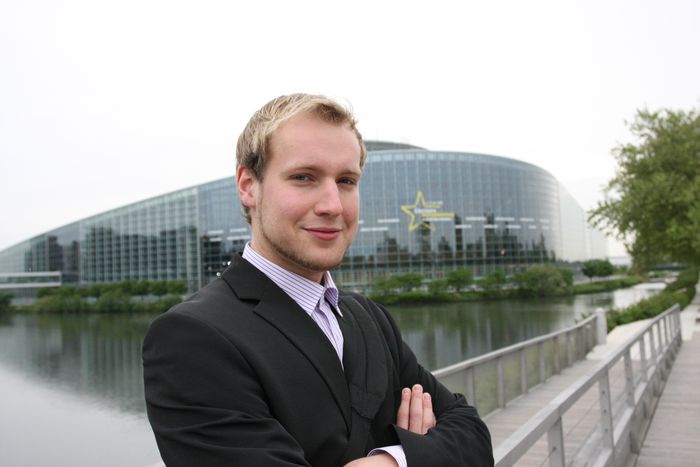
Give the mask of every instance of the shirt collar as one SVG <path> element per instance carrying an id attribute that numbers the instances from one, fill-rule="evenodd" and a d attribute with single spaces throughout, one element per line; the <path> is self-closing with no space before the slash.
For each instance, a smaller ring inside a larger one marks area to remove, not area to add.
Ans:
<path id="1" fill-rule="evenodd" d="M 254 250 L 248 241 L 241 256 L 262 272 L 294 300 L 304 310 L 311 315 L 323 297 L 330 304 L 332 309 L 342 316 L 338 304 L 339 293 L 329 271 L 324 272 L 322 285 L 283 268 L 272 262 Z"/>

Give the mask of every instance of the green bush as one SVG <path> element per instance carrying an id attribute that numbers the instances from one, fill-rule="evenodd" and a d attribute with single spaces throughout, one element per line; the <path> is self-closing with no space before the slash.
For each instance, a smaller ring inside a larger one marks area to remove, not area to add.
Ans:
<path id="1" fill-rule="evenodd" d="M 168 292 L 168 285 L 166 281 L 152 281 L 149 288 L 150 293 L 157 296 L 165 296 Z"/>
<path id="2" fill-rule="evenodd" d="M 694 289 L 698 281 L 699 271 L 697 267 L 688 268 L 680 272 L 675 281 L 667 285 L 664 291 L 668 291 L 670 292 L 682 289 L 692 288 Z"/>
<path id="3" fill-rule="evenodd" d="M 179 295 L 169 294 L 156 301 L 146 302 L 131 302 L 131 311 L 139 313 L 163 313 L 182 301 L 181 296 Z"/>
<path id="4" fill-rule="evenodd" d="M 699 274 L 698 268 L 688 268 L 680 273 L 675 281 L 667 286 L 661 293 L 641 301 L 631 306 L 621 310 L 611 310 L 608 314 L 607 318 L 609 331 L 619 324 L 624 324 L 638 320 L 651 318 L 661 313 L 678 302 L 682 310 L 691 302 L 694 297 Z"/>
<path id="5" fill-rule="evenodd" d="M 95 303 L 94 306 L 95 311 L 102 313 L 115 313 L 132 311 L 132 304 L 129 296 L 121 292 L 112 290 L 101 294 Z"/>
<path id="6" fill-rule="evenodd" d="M 40 298 L 37 301 L 29 310 L 42 313 L 66 313 L 90 311 L 91 306 L 78 295 L 58 294 L 53 295 L 47 295 Z"/>
<path id="7" fill-rule="evenodd" d="M 583 262 L 581 270 L 583 274 L 591 279 L 594 277 L 606 277 L 612 275 L 614 272 L 614 267 L 608 259 L 604 260 L 594 259 Z"/>
<path id="8" fill-rule="evenodd" d="M 172 281 L 167 281 L 167 293 L 171 295 L 183 295 L 187 293 L 187 285 L 185 281 L 181 280 L 176 280 Z"/>
<path id="9" fill-rule="evenodd" d="M 143 280 L 135 281 L 131 286 L 132 294 L 136 296 L 141 296 L 149 294 L 149 281 Z"/>
<path id="10" fill-rule="evenodd" d="M 642 300 L 633 305 L 621 310 L 611 310 L 607 315 L 608 331 L 612 330 L 615 326 L 654 317 L 666 310 L 677 303 L 683 308 L 688 305 L 687 295 L 683 292 L 673 292 L 669 293 L 660 293 L 651 297 Z"/>
<path id="11" fill-rule="evenodd" d="M 415 291 L 409 292 L 402 292 L 398 294 L 388 295 L 376 295 L 378 294 L 369 295 L 369 298 L 374 301 L 385 305 L 389 305 L 401 303 L 408 303 L 412 304 L 421 303 L 425 303 L 451 301 L 455 300 L 455 294 L 443 293 L 433 294 L 429 292 Z"/>
<path id="12" fill-rule="evenodd" d="M 516 275 L 514 279 L 519 295 L 526 297 L 544 297 L 570 294 L 573 290 L 573 273 L 569 270 L 561 269 L 549 264 L 532 265 L 525 271 Z"/>
<path id="13" fill-rule="evenodd" d="M 623 278 L 591 283 L 578 284 L 574 285 L 574 293 L 577 294 L 598 293 L 632 286 L 644 281 L 641 276 L 628 276 Z"/>
<path id="14" fill-rule="evenodd" d="M 419 274 L 403 274 L 401 275 L 387 276 L 381 277 L 375 280 L 372 287 L 373 294 L 377 296 L 391 296 L 400 293 L 410 292 L 421 286 L 424 276 Z"/>

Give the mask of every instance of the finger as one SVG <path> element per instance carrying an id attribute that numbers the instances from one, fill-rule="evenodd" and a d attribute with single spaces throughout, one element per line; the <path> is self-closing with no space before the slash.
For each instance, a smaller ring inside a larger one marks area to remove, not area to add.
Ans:
<path id="1" fill-rule="evenodd" d="M 436 425 L 436 421 L 433 410 L 432 403 L 432 399 L 429 393 L 423 393 L 423 434 L 427 433 L 427 430 L 434 427 Z"/>
<path id="2" fill-rule="evenodd" d="M 409 426 L 409 409 L 411 397 L 411 390 L 408 388 L 403 388 L 401 395 L 401 400 L 399 408 L 397 414 L 397 426 L 407 430 Z"/>
<path id="3" fill-rule="evenodd" d="M 423 391 L 421 385 L 417 384 L 413 386 L 411 393 L 411 398 L 409 410 L 409 431 L 420 434 L 422 434 L 423 428 L 422 426 L 423 422 L 423 404 L 422 399 Z"/>

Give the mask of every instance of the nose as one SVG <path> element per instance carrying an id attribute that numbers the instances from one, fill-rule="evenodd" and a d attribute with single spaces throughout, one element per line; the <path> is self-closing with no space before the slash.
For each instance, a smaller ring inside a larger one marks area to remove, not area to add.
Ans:
<path id="1" fill-rule="evenodd" d="M 314 207 L 314 212 L 318 215 L 335 216 L 340 215 L 343 211 L 343 207 L 340 190 L 334 180 L 332 181 L 324 182 L 320 191 L 319 189 L 319 195 L 316 203 Z"/>

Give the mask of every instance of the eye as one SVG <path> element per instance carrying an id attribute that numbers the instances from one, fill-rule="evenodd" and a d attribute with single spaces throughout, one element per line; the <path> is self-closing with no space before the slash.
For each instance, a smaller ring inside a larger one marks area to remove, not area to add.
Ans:
<path id="1" fill-rule="evenodd" d="M 339 185 L 340 184 L 351 185 L 356 185 L 358 181 L 352 178 L 345 177 L 338 180 Z"/>
<path id="2" fill-rule="evenodd" d="M 296 181 L 305 182 L 310 180 L 310 178 L 308 175 L 304 174 L 295 174 L 290 176 L 290 179 Z"/>

